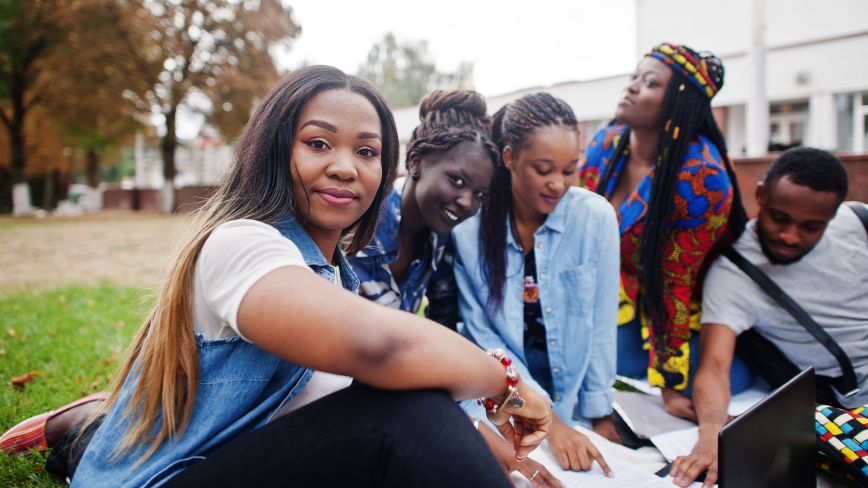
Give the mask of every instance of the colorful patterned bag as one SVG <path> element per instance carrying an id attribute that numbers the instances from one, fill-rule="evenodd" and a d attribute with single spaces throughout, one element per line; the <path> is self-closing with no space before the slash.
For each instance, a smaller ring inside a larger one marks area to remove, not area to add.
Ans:
<path id="1" fill-rule="evenodd" d="M 868 486 L 868 417 L 866 417 L 866 405 L 850 410 L 819 404 L 816 409 L 815 416 L 815 426 L 817 434 L 817 442 L 818 450 L 828 459 L 820 461 L 819 468 L 828 471 L 833 474 L 843 474 L 834 467 L 843 468 L 847 478 L 853 479 L 863 486 Z"/>

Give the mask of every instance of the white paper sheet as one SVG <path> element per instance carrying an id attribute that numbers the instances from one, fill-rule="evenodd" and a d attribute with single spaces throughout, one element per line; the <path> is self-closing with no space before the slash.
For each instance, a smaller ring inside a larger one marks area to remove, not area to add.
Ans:
<path id="1" fill-rule="evenodd" d="M 695 425 L 693 422 L 673 416 L 665 411 L 661 396 L 643 394 L 634 392 L 614 391 L 613 396 L 615 403 L 614 407 L 630 428 L 635 433 L 640 437 L 650 439 L 663 433 L 683 430 Z M 728 409 L 728 414 L 734 417 L 742 414 L 769 394 L 770 389 L 766 382 L 760 379 L 755 382 L 750 388 L 732 397 Z"/>
<path id="2" fill-rule="evenodd" d="M 630 427 L 639 437 L 649 439 L 656 435 L 668 432 L 685 429 L 694 426 L 694 422 L 671 415 L 665 411 L 662 397 L 647 395 L 634 392 L 614 391 L 613 396 L 616 410 Z"/>
<path id="3" fill-rule="evenodd" d="M 658 487 L 673 488 L 671 482 L 667 483 L 664 479 L 650 473 L 644 472 L 615 456 L 605 456 L 606 461 L 615 475 L 613 478 L 606 477 L 599 465 L 595 462 L 592 469 L 586 472 L 576 472 L 562 470 L 546 444 L 532 452 L 530 457 L 542 464 L 568 487 L 596 488 L 617 487 Z"/>
<path id="4" fill-rule="evenodd" d="M 667 461 L 672 462 L 677 456 L 689 455 L 698 439 L 698 427 L 692 427 L 690 428 L 664 433 L 651 437 L 651 441 L 658 449 Z"/>
<path id="5" fill-rule="evenodd" d="M 588 429 L 577 426 L 576 430 L 588 436 L 601 453 L 608 464 L 615 474 L 614 478 L 607 478 L 595 461 L 592 470 L 585 472 L 576 472 L 562 470 L 552 454 L 546 442 L 532 453 L 530 457 L 543 465 L 568 487 L 659 487 L 674 488 L 673 483 L 652 474 L 665 465 L 663 457 L 651 447 L 634 450 L 610 442 Z M 512 473 L 512 479 L 517 488 L 531 488 L 533 485 L 518 473 Z"/>

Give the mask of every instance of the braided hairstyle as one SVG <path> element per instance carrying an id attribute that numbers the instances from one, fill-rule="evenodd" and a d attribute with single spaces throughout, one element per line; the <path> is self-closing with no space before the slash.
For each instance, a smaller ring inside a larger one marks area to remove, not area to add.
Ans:
<path id="1" fill-rule="evenodd" d="M 663 280 L 664 247 L 669 238 L 677 177 L 690 144 L 701 134 L 708 138 L 718 150 L 722 158 L 733 188 L 733 200 L 727 231 L 731 238 L 736 238 L 744 228 L 747 218 L 733 166 L 728 156 L 725 140 L 712 114 L 710 99 L 705 93 L 690 86 L 687 78 L 677 70 L 673 70 L 672 77 L 667 87 L 663 104 L 662 121 L 658 137 L 655 169 L 640 247 L 641 268 L 639 277 L 642 288 L 641 307 L 650 321 L 657 357 L 662 363 L 670 356 L 664 350 L 672 317 L 668 317 L 663 300 Z M 603 172 L 597 188 L 597 193 L 604 194 L 616 163 L 629 147 L 629 129 L 620 139 L 613 156 Z"/>
<path id="2" fill-rule="evenodd" d="M 487 306 L 498 309 L 503 303 L 503 289 L 506 277 L 506 242 L 507 222 L 512 202 L 511 172 L 505 166 L 499 165 L 495 170 L 490 193 L 486 201 L 482 204 L 480 219 L 480 246 L 483 259 L 483 272 L 488 284 L 490 292 Z M 495 113 L 492 119 L 491 130 L 492 138 L 501 155 L 507 146 L 512 148 L 513 154 L 517 155 L 522 146 L 536 129 L 551 126 L 563 126 L 578 133 L 578 124 L 575 114 L 566 102 L 547 93 L 537 93 L 526 95 L 506 105 Z"/>
<path id="3" fill-rule="evenodd" d="M 421 101 L 419 112 L 420 123 L 413 131 L 407 146 L 406 167 L 410 170 L 410 163 L 414 157 L 419 157 L 432 153 L 445 152 L 462 143 L 469 142 L 478 142 L 486 150 L 495 166 L 499 160 L 499 154 L 490 137 L 488 127 L 489 121 L 485 99 L 477 92 L 470 90 L 434 90 Z"/>

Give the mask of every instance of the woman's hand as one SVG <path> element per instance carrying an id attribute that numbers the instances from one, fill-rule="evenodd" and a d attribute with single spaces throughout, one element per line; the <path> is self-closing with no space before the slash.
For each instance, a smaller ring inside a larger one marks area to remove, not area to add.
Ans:
<path id="1" fill-rule="evenodd" d="M 591 420 L 594 432 L 600 435 L 610 441 L 619 444 L 623 444 L 623 441 L 611 416 L 612 415 L 607 416 Z"/>
<path id="2" fill-rule="evenodd" d="M 518 460 L 511 445 L 499 435 L 484 424 L 479 424 L 479 431 L 491 450 L 495 458 L 507 475 L 514 471 L 518 471 L 524 476 L 532 482 L 534 486 L 543 487 L 554 487 L 559 488 L 565 486 L 541 464 L 529 458 Z"/>
<path id="3" fill-rule="evenodd" d="M 517 460 L 522 460 L 546 438 L 551 430 L 553 415 L 550 403 L 547 398 L 529 386 L 520 377 L 516 386 L 519 396 L 525 401 L 521 407 L 515 407 L 508 402 L 495 414 L 491 414 L 487 417 L 497 428 L 505 439 L 512 440 Z"/>
<path id="4" fill-rule="evenodd" d="M 662 388 L 662 395 L 665 411 L 672 415 L 690 420 L 697 423 L 697 417 L 692 400 L 682 393 L 670 388 Z"/>
<path id="5" fill-rule="evenodd" d="M 555 417 L 549 439 L 549 446 L 562 468 L 577 471 L 586 471 L 592 469 L 592 462 L 596 460 L 608 478 L 614 476 L 603 457 L 587 436 L 580 433 Z"/>
<path id="6" fill-rule="evenodd" d="M 535 486 L 540 487 L 553 487 L 560 488 L 566 486 L 557 478 L 546 468 L 541 464 L 528 457 L 520 461 L 515 458 L 513 453 L 511 464 L 508 468 L 509 472 L 518 471 Z"/>

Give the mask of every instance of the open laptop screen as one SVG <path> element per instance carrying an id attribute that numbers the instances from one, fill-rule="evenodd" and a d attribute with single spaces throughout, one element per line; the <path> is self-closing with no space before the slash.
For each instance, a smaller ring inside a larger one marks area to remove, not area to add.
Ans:
<path id="1" fill-rule="evenodd" d="M 721 488 L 732 487 L 816 487 L 816 455 L 814 421 L 815 395 L 814 370 L 808 367 L 799 374 L 724 427 L 719 433 L 719 478 L 718 483 Z"/>

